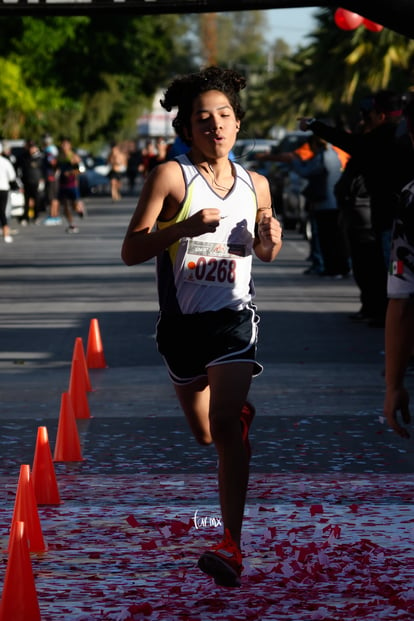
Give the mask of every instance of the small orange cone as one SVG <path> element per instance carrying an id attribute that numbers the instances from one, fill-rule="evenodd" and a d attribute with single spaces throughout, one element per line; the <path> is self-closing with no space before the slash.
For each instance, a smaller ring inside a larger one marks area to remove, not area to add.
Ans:
<path id="1" fill-rule="evenodd" d="M 91 418 L 84 377 L 82 367 L 82 362 L 75 358 L 72 363 L 69 386 L 69 392 L 75 417 L 84 419 Z"/>
<path id="2" fill-rule="evenodd" d="M 44 541 L 42 532 L 33 485 L 30 474 L 30 465 L 21 465 L 12 521 L 11 533 L 15 522 L 20 521 L 25 522 L 26 534 L 29 544 L 30 552 L 37 553 L 45 552 L 47 548 Z M 9 549 L 12 542 L 10 536 Z"/>
<path id="3" fill-rule="evenodd" d="M 37 438 L 34 459 L 32 467 L 32 479 L 36 500 L 38 505 L 59 505 L 61 502 L 55 472 L 48 437 L 47 427 L 38 427 Z"/>
<path id="4" fill-rule="evenodd" d="M 66 392 L 61 395 L 61 406 L 58 425 L 53 461 L 58 462 L 71 462 L 84 461 L 81 452 L 80 440 L 75 417 L 69 393 Z"/>
<path id="5" fill-rule="evenodd" d="M 108 366 L 105 359 L 98 321 L 97 318 L 91 319 L 88 337 L 86 358 L 88 369 L 105 368 Z"/>
<path id="6" fill-rule="evenodd" d="M 84 376 L 86 391 L 91 393 L 92 387 L 89 374 L 82 338 L 78 336 L 75 340 L 75 342 L 72 359 L 72 365 L 75 358 L 81 362 L 81 368 Z"/>
<path id="7" fill-rule="evenodd" d="M 18 520 L 14 525 L 11 534 L 9 556 L 5 576 L 0 607 L 0 621 L 41 621 L 41 618 L 30 557 L 29 550 L 28 537 L 24 521 Z"/>

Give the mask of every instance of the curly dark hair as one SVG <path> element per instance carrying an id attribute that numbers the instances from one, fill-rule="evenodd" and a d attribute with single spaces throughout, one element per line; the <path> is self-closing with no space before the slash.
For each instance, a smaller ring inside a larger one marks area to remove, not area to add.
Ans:
<path id="1" fill-rule="evenodd" d="M 212 66 L 199 72 L 176 77 L 164 93 L 164 99 L 160 100 L 161 106 L 170 112 L 174 107 L 178 107 L 178 111 L 173 123 L 176 133 L 189 146 L 190 121 L 194 99 L 206 91 L 215 90 L 222 92 L 226 95 L 234 111 L 237 120 L 241 120 L 245 114 L 241 101 L 239 93 L 246 85 L 246 79 L 235 71 Z"/>

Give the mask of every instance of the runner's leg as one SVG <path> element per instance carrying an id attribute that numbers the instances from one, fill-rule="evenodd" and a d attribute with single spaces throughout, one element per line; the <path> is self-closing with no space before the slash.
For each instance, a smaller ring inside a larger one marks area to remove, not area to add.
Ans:
<path id="1" fill-rule="evenodd" d="M 234 541 L 240 546 L 241 533 L 249 474 L 249 462 L 247 452 L 243 441 L 240 420 L 241 410 L 246 400 L 250 387 L 253 369 L 253 365 L 249 363 L 231 363 L 209 367 L 208 374 L 210 389 L 210 424 L 211 434 L 217 450 L 219 459 L 219 492 L 223 523 L 224 528 L 229 530 Z"/>
<path id="2" fill-rule="evenodd" d="M 184 385 L 174 385 L 176 394 L 189 424 L 191 430 L 198 443 L 204 445 L 212 444 L 212 439 L 210 431 L 209 409 L 210 403 L 210 390 L 207 382 L 207 378 L 200 378 L 190 384 Z"/>

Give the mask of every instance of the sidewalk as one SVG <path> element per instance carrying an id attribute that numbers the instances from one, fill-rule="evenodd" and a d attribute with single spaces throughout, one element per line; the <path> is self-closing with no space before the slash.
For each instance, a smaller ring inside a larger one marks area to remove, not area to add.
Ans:
<path id="1" fill-rule="evenodd" d="M 0 355 L 0 534 L 3 578 L 8 558 L 6 552 L 20 465 L 32 463 L 38 426 L 46 425 L 53 451 L 62 392 L 67 391 L 74 340 L 80 336 L 86 344 L 90 318 L 98 317 L 109 368 L 89 371 L 93 390 L 88 396 L 92 418 L 78 421 L 84 461 L 55 465 L 62 505 L 38 508 L 48 552 L 31 557 L 42 621 L 87 621 L 139 619 L 179 621 L 251 619 L 277 621 L 413 619 L 414 613 L 413 499 L 414 485 L 413 439 L 402 441 L 380 421 L 383 391 L 383 331 L 351 323 L 347 316 L 358 309 L 358 296 L 353 280 L 335 281 L 303 276 L 308 244 L 289 231 L 281 257 L 274 265 L 255 264 L 257 301 L 261 317 L 259 357 L 266 370 L 254 383 L 250 394 L 259 412 L 251 431 L 253 458 L 244 532 L 245 569 L 242 588 L 236 591 L 217 587 L 195 567 L 199 554 L 219 537 L 215 455 L 213 449 L 198 447 L 190 436 L 156 349 L 153 336 L 156 305 L 153 263 L 127 269 L 119 259 L 120 245 L 134 204 L 130 198 L 114 205 L 107 199 L 89 198 L 88 218 L 80 222 L 80 235 L 68 236 L 58 227 L 35 226 L 22 229 L 9 247 L 1 246 Z M 413 377 L 407 382 L 414 395 Z"/>

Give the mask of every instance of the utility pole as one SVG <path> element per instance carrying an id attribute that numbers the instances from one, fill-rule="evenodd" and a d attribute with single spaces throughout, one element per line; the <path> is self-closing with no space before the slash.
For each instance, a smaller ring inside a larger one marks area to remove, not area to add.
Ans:
<path id="1" fill-rule="evenodd" d="M 217 13 L 205 13 L 200 16 L 201 40 L 203 62 L 205 67 L 217 65 Z"/>

